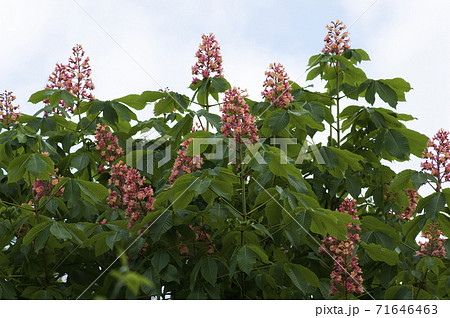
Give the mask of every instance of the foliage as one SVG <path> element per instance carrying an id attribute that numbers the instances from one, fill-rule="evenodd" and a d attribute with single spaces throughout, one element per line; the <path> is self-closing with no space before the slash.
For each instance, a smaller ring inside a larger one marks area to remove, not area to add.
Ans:
<path id="1" fill-rule="evenodd" d="M 438 221 L 444 236 L 450 236 L 450 189 L 443 187 L 437 178 L 427 172 L 407 170 L 397 174 L 385 163 L 408 160 L 412 156 L 421 157 L 428 141 L 427 137 L 404 126 L 414 117 L 395 111 L 411 87 L 404 79 L 369 79 L 359 65 L 370 58 L 364 50 L 346 47 L 341 54 L 326 52 L 310 58 L 307 80 L 318 77 L 325 82 L 325 91 L 317 92 L 291 81 L 280 64 L 274 65 L 283 75 L 279 82 L 287 93 L 269 91 L 277 88 L 273 81 L 264 86 L 265 101 L 257 102 L 245 97 L 222 76 L 221 58 L 216 40 L 205 36 L 213 45 L 204 45 L 197 55 L 203 64 L 193 72 L 204 77 L 191 82 L 192 97 L 174 92 L 148 91 L 106 101 L 79 98 L 67 90 L 47 89 L 34 93 L 28 101 L 43 107 L 37 114 L 14 117 L 15 122 L 0 123 L 0 299 L 151 299 L 340 299 L 345 298 L 374 299 L 448 299 L 450 290 L 448 241 L 444 243 L 446 257 L 420 256 L 416 235 Z M 331 296 L 330 274 L 336 270 L 335 260 L 319 249 L 323 239 L 333 237 L 338 244 L 347 239 L 349 224 L 358 225 L 360 242 L 353 243 L 351 252 L 359 258 L 358 274 L 363 278 L 362 294 L 343 291 L 336 283 Z M 214 49 L 213 67 L 221 76 L 209 77 L 204 51 L 209 47 Z M 355 198 L 357 218 L 338 211 L 343 201 Z M 410 194 L 425 184 L 433 184 L 438 191 L 424 198 Z M 155 105 L 155 116 L 140 121 L 134 112 Z M 327 142 L 314 145 L 307 144 L 314 136 L 329 134 Z M 226 114 L 221 118 L 216 114 L 225 96 Z M 160 134 L 156 139 L 144 139 L 150 129 Z M 73 106 L 74 118 L 59 105 Z M 285 96 L 281 107 L 273 107 L 278 100 L 273 96 Z M 204 129 L 192 131 L 194 122 L 199 122 Z M 181 167 L 190 162 L 194 165 L 193 169 Z M 355 103 L 341 109 L 344 101 Z M 288 137 L 290 144 L 277 142 Z M 409 219 L 402 217 L 407 206 Z M 175 167 L 185 172 L 173 174 Z"/>

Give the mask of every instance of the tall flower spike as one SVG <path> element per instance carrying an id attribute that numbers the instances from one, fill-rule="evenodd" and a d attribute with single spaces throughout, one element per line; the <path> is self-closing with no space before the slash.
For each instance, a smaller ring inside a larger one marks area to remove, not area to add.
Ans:
<path id="1" fill-rule="evenodd" d="M 89 64 L 89 57 L 84 58 L 85 53 L 81 45 L 76 45 L 72 50 L 74 55 L 69 58 L 69 63 L 66 65 L 57 63 L 54 72 L 49 77 L 49 82 L 45 88 L 50 89 L 63 89 L 68 91 L 75 96 L 81 101 L 91 101 L 95 99 L 91 92 L 95 87 L 90 77 L 91 73 L 91 68 Z M 73 114 L 75 110 L 71 107 L 70 107 L 62 100 L 59 103 L 61 107 Z M 56 113 L 62 113 L 58 110 L 52 110 Z M 49 104 L 48 99 L 44 103 Z"/>
<path id="2" fill-rule="evenodd" d="M 442 186 L 442 183 L 450 181 L 450 149 L 449 132 L 444 130 L 445 129 L 440 129 L 434 137 L 428 143 L 427 147 L 424 151 L 422 156 L 425 160 L 425 162 L 421 163 L 422 171 L 427 172 L 431 174 L 437 178 L 438 182 L 437 189 L 435 190 L 440 191 Z"/>
<path id="3" fill-rule="evenodd" d="M 11 103 L 17 98 L 11 94 L 13 93 L 11 92 L 5 91 L 4 93 L 0 94 L 0 122 L 1 122 L 6 126 L 7 130 L 11 124 L 16 123 L 17 118 L 22 115 L 20 112 L 16 112 L 19 108 L 19 106 L 15 106 Z"/>
<path id="4" fill-rule="evenodd" d="M 220 108 L 222 114 L 221 123 L 222 121 L 221 131 L 227 138 L 232 138 L 239 144 L 246 139 L 252 144 L 256 143 L 259 139 L 258 134 L 258 129 L 255 123 L 255 118 L 250 114 L 248 106 L 244 98 L 248 95 L 243 91 L 235 87 L 226 91 L 223 105 Z"/>
<path id="5" fill-rule="evenodd" d="M 422 237 L 428 239 L 428 241 L 423 243 L 419 242 L 420 247 L 420 251 L 416 251 L 416 255 L 421 257 L 428 256 L 439 258 L 444 258 L 446 253 L 443 244 L 445 243 L 446 239 L 443 238 L 440 226 L 439 226 L 438 222 L 434 221 L 428 225 L 428 230 L 422 233 Z"/>
<path id="6" fill-rule="evenodd" d="M 118 138 L 114 135 L 111 130 L 107 125 L 103 125 L 99 123 L 97 126 L 95 139 L 96 141 L 96 150 L 100 152 L 101 158 L 101 162 L 98 171 L 103 173 L 105 164 L 110 166 L 113 162 L 123 154 L 123 150 L 118 143 Z"/>
<path id="7" fill-rule="evenodd" d="M 203 163 L 203 159 L 200 155 L 190 156 L 186 156 L 189 144 L 192 142 L 193 138 L 189 138 L 180 145 L 180 149 L 178 150 L 178 154 L 173 166 L 171 174 L 169 178 L 169 184 L 171 184 L 179 177 L 184 174 L 189 174 L 201 169 Z M 192 130 L 195 131 L 195 128 Z"/>
<path id="8" fill-rule="evenodd" d="M 141 220 L 142 218 L 153 210 L 153 204 L 155 199 L 153 197 L 153 190 L 150 185 L 146 187 L 144 184 L 145 177 L 141 177 L 140 173 L 135 168 L 129 168 L 120 161 L 111 167 L 111 177 L 109 180 L 109 184 L 115 187 L 115 190 L 109 188 L 109 195 L 107 198 L 107 202 L 112 209 L 121 209 L 125 210 L 125 215 L 129 220 L 128 228 L 133 227 L 137 221 Z"/>
<path id="9" fill-rule="evenodd" d="M 336 22 L 331 21 L 331 25 L 327 25 L 326 27 L 328 31 L 327 35 L 324 40 L 325 44 L 324 48 L 322 50 L 323 53 L 342 55 L 343 51 L 350 48 L 348 34 L 347 30 L 345 32 L 346 27 L 342 21 L 337 20 Z"/>
<path id="10" fill-rule="evenodd" d="M 198 59 L 196 63 L 192 68 L 192 75 L 202 75 L 203 78 L 208 78 L 214 75 L 214 77 L 223 77 L 222 72 L 223 71 L 222 64 L 222 58 L 219 45 L 214 36 L 212 32 L 208 35 L 202 34 L 202 44 L 200 44 L 199 48 L 195 55 Z M 201 80 L 197 77 L 193 77 L 192 84 L 194 84 Z"/>
<path id="11" fill-rule="evenodd" d="M 285 68 L 280 63 L 276 64 L 270 64 L 269 70 L 265 72 L 266 79 L 263 85 L 264 89 L 262 96 L 275 108 L 282 107 L 280 108 L 286 109 L 287 107 L 294 99 L 290 92 L 292 88 L 288 81 L 289 81 L 289 77 L 285 71 Z"/>
<path id="12" fill-rule="evenodd" d="M 322 241 L 322 245 L 319 249 L 319 253 L 324 253 L 328 252 L 334 259 L 334 264 L 332 273 L 330 274 L 331 284 L 330 295 L 335 295 L 341 293 L 339 287 L 343 288 L 346 294 L 351 293 L 363 294 L 362 282 L 363 284 L 362 272 L 358 262 L 358 256 L 353 252 L 360 240 L 359 233 L 361 229 L 358 225 L 351 223 L 346 225 L 348 230 L 347 239 L 341 241 L 332 236 L 326 237 Z M 346 198 L 342 203 L 339 209 L 340 212 L 351 215 L 354 220 L 358 220 L 357 212 L 356 201 L 352 199 Z"/>
<path id="13" fill-rule="evenodd" d="M 396 216 L 400 219 L 410 220 L 411 218 L 413 213 L 415 212 L 416 208 L 419 198 L 417 191 L 410 189 L 406 189 L 406 194 L 408 198 L 409 203 L 409 207 L 402 207 L 403 211 L 399 214 Z"/>

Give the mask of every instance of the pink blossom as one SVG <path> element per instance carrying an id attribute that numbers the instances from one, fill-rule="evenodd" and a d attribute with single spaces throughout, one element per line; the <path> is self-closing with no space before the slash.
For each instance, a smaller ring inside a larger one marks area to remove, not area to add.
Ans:
<path id="1" fill-rule="evenodd" d="M 66 65 L 57 63 L 54 71 L 49 78 L 49 82 L 45 88 L 50 89 L 63 89 L 68 91 L 75 96 L 81 101 L 92 101 L 95 99 L 91 92 L 95 87 L 90 77 L 91 73 L 91 68 L 89 64 L 89 57 L 84 58 L 85 53 L 81 45 L 77 45 L 72 50 L 74 55 L 69 58 L 69 63 Z M 71 113 L 74 114 L 74 109 L 70 107 L 62 100 L 60 100 L 59 105 Z M 59 110 L 55 109 L 53 111 L 58 114 L 62 113 Z M 48 104 L 49 100 L 44 101 L 44 103 Z"/>
<path id="2" fill-rule="evenodd" d="M 287 107 L 294 99 L 290 92 L 293 89 L 289 83 L 289 77 L 285 71 L 284 67 L 279 62 L 278 64 L 274 63 L 269 66 L 270 70 L 265 72 L 266 79 L 263 85 L 264 90 L 261 95 L 275 108 L 282 107 L 280 108 L 286 109 Z"/>
<path id="3" fill-rule="evenodd" d="M 54 187 L 58 184 L 61 177 L 61 175 L 55 175 L 58 173 L 58 169 L 55 169 L 55 173 L 54 175 L 50 174 L 51 179 L 49 180 L 43 180 L 36 178 L 35 182 L 33 182 L 32 190 L 34 194 L 34 198 L 36 203 L 38 203 L 41 198 L 45 196 L 50 196 L 53 191 Z M 62 187 L 53 195 L 59 197 L 64 193 L 64 188 Z"/>
<path id="4" fill-rule="evenodd" d="M 179 177 L 184 174 L 189 174 L 196 171 L 200 170 L 203 164 L 203 160 L 200 155 L 190 156 L 186 156 L 189 144 L 192 142 L 193 138 L 189 138 L 180 145 L 182 147 L 178 151 L 177 157 L 174 163 L 171 174 L 169 178 L 169 183 L 171 184 Z"/>
<path id="5" fill-rule="evenodd" d="M 4 93 L 0 94 L 0 122 L 3 122 L 8 129 L 10 125 L 14 123 L 17 123 L 17 118 L 22 115 L 21 114 L 20 112 L 16 112 L 19 108 L 19 106 L 15 106 L 11 103 L 17 98 L 11 94 L 13 93 L 5 91 Z"/>
<path id="6" fill-rule="evenodd" d="M 238 144 L 242 143 L 245 138 L 252 144 L 256 143 L 259 139 L 258 134 L 258 129 L 255 123 L 255 118 L 250 114 L 248 106 L 244 98 L 248 95 L 246 93 L 238 88 L 235 87 L 226 91 L 223 105 L 220 108 L 222 115 L 221 121 L 222 121 L 221 131 L 226 137 L 234 139 Z"/>
<path id="7" fill-rule="evenodd" d="M 402 207 L 403 211 L 399 214 L 396 216 L 401 219 L 410 220 L 412 216 L 413 213 L 415 212 L 416 208 L 419 198 L 417 191 L 410 189 L 406 189 L 406 194 L 408 198 L 409 203 L 409 207 Z"/>
<path id="8" fill-rule="evenodd" d="M 140 173 L 135 168 L 128 168 L 121 160 L 117 164 L 112 166 L 110 172 L 111 176 L 108 183 L 113 186 L 113 189 L 109 189 L 109 195 L 107 198 L 107 202 L 111 208 L 125 210 L 126 217 L 129 218 L 129 228 L 133 227 L 136 223 L 153 210 L 153 204 L 155 199 L 153 197 L 153 190 L 150 185 L 146 186 L 144 185 L 145 177 L 141 177 Z"/>
<path id="9" fill-rule="evenodd" d="M 419 241 L 420 251 L 416 251 L 416 255 L 421 257 L 428 256 L 439 258 L 444 258 L 446 253 L 445 251 L 444 244 L 446 240 L 443 236 L 441 231 L 441 227 L 439 226 L 438 222 L 434 221 L 428 225 L 428 230 L 421 234 L 422 237 L 428 239 L 428 241 L 423 243 Z"/>
<path id="10" fill-rule="evenodd" d="M 343 51 L 350 48 L 348 34 L 347 30 L 345 32 L 346 27 L 342 21 L 337 20 L 336 22 L 331 21 L 331 26 L 327 25 L 326 27 L 328 31 L 327 35 L 324 40 L 325 44 L 324 48 L 322 50 L 323 53 L 342 55 Z"/>
<path id="11" fill-rule="evenodd" d="M 103 172 L 104 170 L 105 164 L 110 165 L 117 159 L 123 155 L 123 151 L 119 144 L 118 145 L 118 140 L 117 136 L 113 135 L 111 129 L 107 125 L 103 125 L 99 123 L 97 126 L 95 139 L 96 143 L 96 150 L 99 151 L 101 157 L 101 161 L 103 161 L 98 168 L 99 172 Z"/>
<path id="12" fill-rule="evenodd" d="M 330 295 L 335 295 L 340 293 L 338 286 L 341 286 L 345 288 L 346 293 L 357 293 L 362 294 L 363 290 L 362 286 L 363 280 L 361 275 L 362 273 L 358 263 L 358 256 L 354 252 L 356 244 L 360 242 L 359 232 L 362 231 L 360 227 L 353 223 L 346 224 L 348 230 L 347 239 L 345 240 L 339 240 L 332 236 L 326 237 L 322 240 L 322 244 L 319 249 L 319 253 L 323 254 L 327 252 L 333 257 L 334 261 L 333 271 L 330 275 L 331 283 Z M 354 220 L 358 220 L 357 212 L 356 201 L 352 199 L 346 198 L 342 203 L 339 209 L 340 212 L 351 215 Z"/>
<path id="13" fill-rule="evenodd" d="M 223 77 L 222 72 L 222 58 L 219 45 L 214 36 L 212 32 L 208 35 L 202 34 L 202 44 L 200 44 L 199 48 L 195 55 L 198 59 L 196 63 L 192 68 L 192 75 L 202 75 L 203 78 L 208 78 L 214 75 L 214 77 Z M 201 80 L 197 77 L 193 77 L 192 84 L 196 83 Z"/>
<path id="14" fill-rule="evenodd" d="M 427 147 L 424 151 L 422 158 L 425 159 L 425 162 L 421 163 L 422 171 L 429 173 L 436 177 L 438 181 L 437 191 L 441 191 L 442 183 L 450 181 L 450 149 L 449 132 L 444 130 L 445 129 L 440 129 L 434 137 L 428 142 Z"/>

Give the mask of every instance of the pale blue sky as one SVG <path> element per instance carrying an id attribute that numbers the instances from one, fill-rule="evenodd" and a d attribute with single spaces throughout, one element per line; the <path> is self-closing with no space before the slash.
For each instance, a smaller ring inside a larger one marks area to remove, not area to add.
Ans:
<path id="1" fill-rule="evenodd" d="M 450 88 L 448 55 L 450 51 L 450 33 L 448 29 L 448 15 L 450 5 L 448 1 L 389 0 L 289 1 L 125 1 L 52 0 L 44 1 L 18 0 L 1 2 L 2 15 L 0 22 L 2 45 L 0 52 L 0 90 L 13 90 L 24 113 L 34 113 L 38 108 L 26 102 L 33 92 L 43 89 L 56 62 L 66 62 L 71 53 L 71 48 L 77 43 L 82 44 L 91 60 L 93 82 L 96 86 L 95 95 L 101 99 L 111 99 L 128 94 L 168 87 L 172 90 L 186 93 L 191 79 L 190 69 L 195 61 L 194 55 L 203 33 L 214 32 L 222 50 L 225 77 L 235 86 L 247 88 L 252 99 L 259 100 L 266 67 L 273 61 L 284 64 L 290 77 L 301 85 L 305 85 L 305 69 L 309 57 L 320 52 L 326 32 L 325 26 L 331 20 L 340 19 L 350 26 L 351 47 L 365 49 L 373 60 L 363 67 L 369 77 L 378 78 L 404 77 L 415 89 L 406 95 L 407 101 L 398 107 L 400 111 L 410 113 L 419 118 L 410 127 L 431 137 L 440 127 L 450 130 L 448 93 Z M 120 48 L 116 42 L 141 65 L 145 72 Z M 144 118 L 152 115 L 149 111 L 141 114 Z M 419 161 L 408 164 L 415 168 Z M 359 104 L 366 105 L 362 99 Z"/>

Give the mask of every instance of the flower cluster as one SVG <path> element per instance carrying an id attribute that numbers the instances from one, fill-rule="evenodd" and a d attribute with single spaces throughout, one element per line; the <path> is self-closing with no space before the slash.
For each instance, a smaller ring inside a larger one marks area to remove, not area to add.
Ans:
<path id="1" fill-rule="evenodd" d="M 333 236 L 325 237 L 322 241 L 322 245 L 319 249 L 319 253 L 328 253 L 333 257 L 334 261 L 333 271 L 330 276 L 331 280 L 331 284 L 330 295 L 335 295 L 341 293 L 339 287 L 344 289 L 346 295 L 349 293 L 356 293 L 363 294 L 363 289 L 362 287 L 363 279 L 361 275 L 362 272 L 358 262 L 358 257 L 354 252 L 356 244 L 360 242 L 359 232 L 362 231 L 360 227 L 353 223 L 347 224 L 348 233 L 346 240 L 339 240 Z M 339 209 L 340 212 L 351 215 L 353 219 L 358 220 L 357 214 L 356 201 L 351 199 L 347 198 L 342 203 Z"/>
<path id="2" fill-rule="evenodd" d="M 419 198 L 417 191 L 410 189 L 406 189 L 406 194 L 408 198 L 409 202 L 409 206 L 407 207 L 402 207 L 402 211 L 401 213 L 396 216 L 401 219 L 410 220 L 412 216 L 413 213 L 415 212 L 416 208 Z"/>
<path id="3" fill-rule="evenodd" d="M 189 174 L 198 170 L 200 170 L 203 164 L 203 159 L 200 155 L 190 156 L 186 156 L 189 144 L 192 142 L 193 138 L 189 138 L 180 145 L 180 149 L 178 151 L 177 157 L 174 163 L 171 174 L 169 178 L 169 183 L 171 184 L 179 177 L 184 174 Z"/>
<path id="4" fill-rule="evenodd" d="M 189 225 L 190 229 L 195 232 L 195 240 L 194 244 L 190 244 L 180 241 L 179 250 L 181 256 L 186 257 L 194 257 L 199 253 L 203 254 L 210 255 L 214 252 L 214 246 L 211 242 L 211 238 L 209 234 L 205 230 L 203 223 L 201 226 L 195 226 Z"/>
<path id="5" fill-rule="evenodd" d="M 287 107 L 294 99 L 290 92 L 292 88 L 288 81 L 290 80 L 283 66 L 280 63 L 276 64 L 276 63 L 269 66 L 270 70 L 265 72 L 266 79 L 263 85 L 264 89 L 262 96 L 275 108 L 282 107 L 280 108 L 286 109 Z"/>
<path id="6" fill-rule="evenodd" d="M 54 72 L 49 77 L 49 82 L 45 88 L 50 89 L 63 89 L 68 91 L 75 96 L 81 101 L 85 100 L 90 101 L 94 100 L 94 97 L 90 91 L 95 88 L 93 83 L 90 77 L 91 73 L 91 68 L 89 64 L 89 57 L 84 58 L 85 53 L 81 45 L 76 45 L 72 50 L 74 55 L 69 58 L 69 63 L 66 65 L 57 63 Z M 75 110 L 71 107 L 70 107 L 62 100 L 59 103 L 61 107 L 73 114 Z M 61 113 L 60 111 L 54 109 L 54 113 Z M 46 100 L 45 103 L 48 104 L 50 100 Z"/>
<path id="7" fill-rule="evenodd" d="M 325 44 L 324 48 L 322 50 L 323 53 L 334 54 L 342 55 L 343 51 L 350 48 L 348 35 L 348 31 L 344 31 L 346 28 L 342 21 L 337 20 L 336 22 L 331 21 L 331 25 L 327 25 L 326 27 L 328 31 L 327 35 L 324 40 Z"/>
<path id="8" fill-rule="evenodd" d="M 118 158 L 123 155 L 123 151 L 119 144 L 118 145 L 118 140 L 117 136 L 113 136 L 112 132 L 108 126 L 98 123 L 97 126 L 95 139 L 96 141 L 96 148 L 100 153 L 101 157 L 101 161 L 104 161 L 100 165 L 98 169 L 99 172 L 104 172 L 105 162 L 110 165 Z"/>
<path id="9" fill-rule="evenodd" d="M 422 233 L 422 238 L 423 237 L 429 240 L 423 243 L 419 242 L 420 247 L 420 251 L 416 251 L 416 255 L 421 257 L 428 256 L 439 258 L 444 258 L 446 253 L 443 244 L 447 240 L 441 237 L 442 233 L 438 222 L 434 221 L 428 225 L 428 230 Z"/>
<path id="10" fill-rule="evenodd" d="M 244 98 L 248 95 L 246 93 L 238 88 L 235 87 L 226 91 L 223 105 L 219 108 L 222 112 L 221 123 L 222 121 L 221 131 L 226 137 L 233 138 L 239 145 L 243 140 L 248 138 L 250 143 L 253 144 L 259 140 L 258 133 L 258 129 L 255 123 L 255 118 L 250 114 L 248 106 Z"/>
<path id="11" fill-rule="evenodd" d="M 51 178 L 50 180 L 42 180 L 37 178 L 33 184 L 32 189 L 32 190 L 34 194 L 34 199 L 37 204 L 41 198 L 45 196 L 50 196 L 54 188 L 59 182 L 60 181 L 61 175 L 56 175 L 58 173 L 58 169 L 56 167 L 55 172 L 55 176 L 51 175 L 50 174 Z M 61 187 L 54 195 L 58 197 L 63 195 L 64 191 L 64 187 Z"/>
<path id="12" fill-rule="evenodd" d="M 135 168 L 128 168 L 121 160 L 117 164 L 112 166 L 110 174 L 109 184 L 114 186 L 116 190 L 109 189 L 109 195 L 107 198 L 107 202 L 112 209 L 123 209 L 127 218 L 129 218 L 129 228 L 133 227 L 137 221 L 138 221 L 150 212 L 153 208 L 154 199 L 153 196 L 153 190 L 150 185 L 146 187 L 144 186 L 145 177 L 141 177 L 140 173 Z"/>
<path id="13" fill-rule="evenodd" d="M 431 174 L 437 178 L 438 182 L 438 186 L 436 190 L 440 191 L 442 183 L 450 181 L 450 149 L 449 132 L 444 130 L 445 129 L 440 129 L 434 137 L 428 142 L 427 149 L 425 149 L 422 157 L 425 159 L 425 162 L 421 163 L 422 171 L 427 172 Z"/>
<path id="14" fill-rule="evenodd" d="M 13 93 L 5 91 L 4 93 L 0 94 L 0 122 L 3 122 L 6 127 L 8 128 L 12 123 L 16 123 L 17 118 L 22 115 L 21 114 L 20 112 L 16 112 L 20 106 L 16 106 L 12 105 L 12 102 L 17 98 L 11 94 Z"/>
<path id="15" fill-rule="evenodd" d="M 209 78 L 213 73 L 217 73 L 213 77 L 223 77 L 222 72 L 223 71 L 222 64 L 222 57 L 220 53 L 220 48 L 218 43 L 216 40 L 214 35 L 211 33 L 208 35 L 202 34 L 202 44 L 200 44 L 199 48 L 195 55 L 198 59 L 196 63 L 192 68 L 192 75 L 201 75 L 205 78 Z M 196 83 L 201 80 L 197 77 L 193 77 L 192 84 L 196 84 Z"/>

